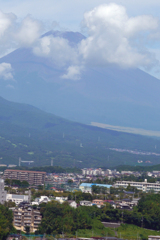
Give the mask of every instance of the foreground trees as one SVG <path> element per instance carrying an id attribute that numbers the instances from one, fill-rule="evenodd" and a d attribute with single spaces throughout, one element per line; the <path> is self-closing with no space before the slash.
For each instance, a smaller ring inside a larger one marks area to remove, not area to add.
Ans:
<path id="1" fill-rule="evenodd" d="M 12 233 L 16 230 L 13 227 L 12 223 L 13 219 L 13 215 L 11 210 L 10 210 L 6 207 L 0 204 L 0 240 L 5 240 L 8 234 L 12 232 Z"/>
<path id="2" fill-rule="evenodd" d="M 88 207 L 80 207 L 76 209 L 72 208 L 67 204 L 69 203 L 60 204 L 55 201 L 53 201 L 45 205 L 41 205 L 41 212 L 43 216 L 43 218 L 39 228 L 39 231 L 42 235 L 43 233 L 52 234 L 60 234 L 64 232 L 67 233 L 75 233 L 77 229 L 91 229 L 94 223 L 98 222 L 96 225 L 103 229 L 104 227 L 99 220 L 96 219 Z"/>
<path id="3" fill-rule="evenodd" d="M 101 209 L 96 207 L 97 206 L 87 207 L 81 206 L 76 209 L 70 207 L 67 202 L 61 204 L 55 201 L 50 202 L 47 204 L 41 204 L 41 213 L 43 217 L 42 221 L 39 227 L 39 231 L 42 235 L 43 233 L 52 234 L 70 233 L 74 234 L 79 229 L 95 229 L 93 228 L 103 229 L 104 227 L 101 222 L 121 222 L 125 223 L 132 224 L 149 229 L 160 230 L 160 194 L 147 194 L 143 196 L 136 207 L 134 207 L 132 211 L 123 210 L 119 209 L 113 209 L 109 203 L 106 203 Z"/>

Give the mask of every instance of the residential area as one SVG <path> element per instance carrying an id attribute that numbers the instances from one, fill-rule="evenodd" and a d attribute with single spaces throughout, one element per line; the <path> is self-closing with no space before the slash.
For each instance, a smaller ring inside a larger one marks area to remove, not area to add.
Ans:
<path id="1" fill-rule="evenodd" d="M 110 227 L 112 223 L 120 225 L 127 217 L 129 213 L 134 211 L 134 209 L 138 204 L 141 198 L 151 193 L 154 194 L 160 192 L 160 183 L 156 180 L 160 175 L 160 171 L 146 172 L 145 174 L 145 178 L 142 182 L 140 177 L 144 177 L 144 173 L 128 171 L 119 171 L 107 169 L 103 171 L 101 168 L 95 169 L 82 169 L 80 173 L 50 173 L 38 171 L 22 170 L 18 170 L 9 168 L 5 170 L 0 179 L 0 203 L 8 207 L 13 213 L 13 226 L 20 233 L 38 233 L 41 227 L 41 224 L 44 216 L 42 212 L 42 206 L 49 204 L 56 204 L 70 207 L 73 209 L 78 209 L 82 207 L 88 207 L 88 209 L 93 209 L 93 218 L 103 213 L 99 213 L 97 209 L 103 212 L 105 208 L 109 215 L 113 211 L 118 211 L 119 217 L 115 218 L 111 217 L 105 217 L 101 216 L 101 221 L 104 225 L 109 224 Z M 137 179 L 137 181 L 132 181 L 131 178 Z"/>

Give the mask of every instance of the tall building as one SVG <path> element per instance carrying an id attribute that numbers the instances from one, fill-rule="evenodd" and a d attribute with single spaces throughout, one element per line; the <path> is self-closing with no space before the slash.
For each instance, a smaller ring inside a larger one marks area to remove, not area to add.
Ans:
<path id="1" fill-rule="evenodd" d="M 0 203 L 3 204 L 4 204 L 4 203 L 6 200 L 6 195 L 7 193 L 4 189 L 4 180 L 2 179 L 0 179 Z"/>
<path id="2" fill-rule="evenodd" d="M 22 181 L 26 181 L 31 185 L 35 185 L 35 186 L 39 185 L 44 184 L 45 180 L 46 172 L 34 171 L 19 170 L 7 169 L 4 172 L 4 179 L 14 179 Z"/>

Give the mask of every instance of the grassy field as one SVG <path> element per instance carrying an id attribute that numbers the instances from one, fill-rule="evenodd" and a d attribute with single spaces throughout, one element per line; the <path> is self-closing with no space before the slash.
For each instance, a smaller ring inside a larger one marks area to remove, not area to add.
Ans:
<path id="1" fill-rule="evenodd" d="M 83 230 L 78 230 L 77 232 L 77 236 L 80 237 L 84 237 L 88 238 L 93 236 L 95 237 L 99 236 L 104 237 L 108 236 L 120 238 L 125 239 L 131 239 L 129 240 L 136 239 L 142 239 L 147 240 L 149 235 L 160 235 L 160 231 L 157 231 L 145 229 L 134 225 L 127 224 L 123 224 L 118 228 L 109 228 L 101 229 L 87 230 L 89 229 Z"/>
<path id="2" fill-rule="evenodd" d="M 117 237 L 124 239 L 148 239 L 148 236 L 151 235 L 160 235 L 160 231 L 157 231 L 145 229 L 134 225 L 127 224 L 123 224 L 118 228 L 116 229 L 117 233 Z"/>
<path id="3" fill-rule="evenodd" d="M 106 129 L 122 132 L 134 134 L 137 134 L 145 136 L 158 137 L 160 137 L 160 131 L 155 131 L 147 130 L 139 128 L 135 128 L 127 127 L 117 126 L 106 124 L 95 122 L 91 122 L 91 125 L 94 126 Z"/>

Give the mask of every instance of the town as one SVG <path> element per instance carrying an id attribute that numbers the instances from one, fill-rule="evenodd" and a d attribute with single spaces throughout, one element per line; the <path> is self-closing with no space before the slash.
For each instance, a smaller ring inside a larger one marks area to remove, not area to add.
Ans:
<path id="1" fill-rule="evenodd" d="M 94 207 L 94 215 L 96 212 L 95 207 L 101 211 L 105 208 L 112 209 L 115 211 L 120 211 L 120 217 L 107 219 L 101 217 L 102 223 L 105 227 L 119 227 L 125 220 L 125 216 L 126 212 L 132 212 L 133 210 L 138 204 L 141 198 L 148 194 L 154 194 L 160 192 L 160 182 L 159 184 L 160 171 L 153 171 L 144 173 L 136 171 L 120 171 L 108 169 L 96 168 L 98 169 L 89 168 L 85 168 L 76 173 L 50 173 L 38 171 L 24 170 L 20 170 L 13 168 L 8 168 L 1 173 L 0 186 L 0 203 L 8 207 L 13 213 L 13 225 L 17 232 L 17 237 L 22 237 L 21 233 L 39 233 L 40 227 L 43 219 L 43 215 L 41 211 L 42 204 L 48 204 L 53 202 L 59 204 L 68 204 L 71 208 L 78 209 L 81 207 Z M 15 237 L 15 234 L 9 238 Z M 115 237 L 115 233 L 111 235 Z M 147 177 L 144 180 L 143 177 Z"/>

